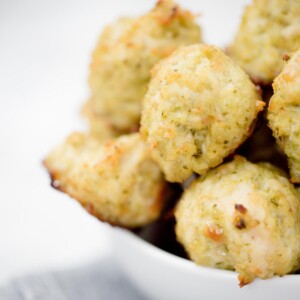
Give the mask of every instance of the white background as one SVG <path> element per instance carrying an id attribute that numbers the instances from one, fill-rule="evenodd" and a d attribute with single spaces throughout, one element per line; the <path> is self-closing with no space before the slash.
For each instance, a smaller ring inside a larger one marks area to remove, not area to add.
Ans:
<path id="1" fill-rule="evenodd" d="M 88 96 L 87 78 L 91 52 L 104 25 L 123 15 L 138 15 L 153 6 L 154 0 L 90 0 L 86 1 L 70 0 L 41 1 L 36 0 L 0 0 L 0 7 L 0 237 L 0 285 L 12 278 L 30 272 L 49 270 L 57 270 L 88 262 L 110 253 L 109 237 L 106 233 L 106 226 L 87 214 L 77 203 L 66 196 L 51 189 L 47 175 L 42 165 L 42 161 L 46 154 L 69 133 L 84 126 L 79 114 L 80 107 Z M 228 45 L 238 24 L 242 8 L 247 0 L 193 0 L 185 1 L 181 0 L 181 4 L 197 13 L 201 13 L 199 20 L 204 29 L 204 38 L 206 42 L 224 46 Z"/>

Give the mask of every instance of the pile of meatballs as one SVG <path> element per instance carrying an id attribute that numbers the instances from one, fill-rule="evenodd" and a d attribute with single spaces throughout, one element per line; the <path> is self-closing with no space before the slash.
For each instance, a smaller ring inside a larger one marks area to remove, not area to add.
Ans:
<path id="1" fill-rule="evenodd" d="M 88 123 L 90 129 L 85 133 L 73 132 L 64 143 L 50 153 L 44 163 L 49 172 L 54 187 L 75 199 L 90 213 L 106 223 L 131 229 L 143 227 L 160 218 L 169 200 L 170 182 L 184 185 L 183 194 L 173 207 L 176 222 L 175 231 L 177 239 L 183 246 L 189 258 L 200 265 L 237 271 L 241 287 L 258 277 L 263 279 L 295 272 L 300 269 L 300 190 L 296 189 L 300 179 L 300 0 L 255 0 L 246 8 L 237 34 L 231 45 L 223 51 L 219 47 L 203 43 L 201 31 L 194 15 L 170 0 L 160 0 L 151 11 L 138 18 L 122 18 L 104 29 L 93 53 L 89 76 L 90 97 L 81 110 Z"/>

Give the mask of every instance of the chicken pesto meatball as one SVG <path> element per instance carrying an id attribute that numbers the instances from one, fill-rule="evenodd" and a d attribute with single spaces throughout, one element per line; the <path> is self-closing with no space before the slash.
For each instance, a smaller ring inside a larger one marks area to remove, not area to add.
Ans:
<path id="1" fill-rule="evenodd" d="M 175 51 L 172 55 L 158 64 L 153 70 L 153 77 L 144 101 L 141 124 L 141 134 L 153 148 L 153 156 L 164 172 L 168 181 L 175 182 L 182 182 L 195 172 L 199 174 L 203 174 L 212 168 L 222 163 L 223 159 L 235 150 L 250 134 L 258 112 L 262 110 L 264 105 L 254 85 L 246 74 L 227 56 L 218 47 L 206 45 L 192 45 Z"/>
<path id="2" fill-rule="evenodd" d="M 149 149 L 140 138 L 139 134 L 124 136 L 101 144 L 97 139 L 80 133 L 74 133 L 59 147 L 46 158 L 45 164 L 52 178 L 54 187 L 68 194 L 80 202 L 83 207 L 101 220 L 112 224 L 130 228 L 144 225 L 158 218 L 163 207 L 166 183 L 160 170 L 150 157 Z"/>
<path id="3" fill-rule="evenodd" d="M 281 171 L 268 163 L 254 164 L 241 157 L 236 156 L 234 160 L 209 172 L 195 181 L 185 192 L 176 209 L 175 215 L 176 219 L 176 233 L 178 240 L 182 243 L 191 259 L 198 264 L 218 268 L 233 270 L 238 272 L 241 286 L 252 282 L 255 277 L 266 279 L 276 275 L 284 275 L 295 271 L 299 268 L 300 240 L 300 194 Z"/>
<path id="4" fill-rule="evenodd" d="M 283 68 L 282 56 L 288 52 L 295 51 L 300 47 L 300 24 L 299 20 L 300 12 L 300 1 L 296 0 L 253 0 L 252 4 L 246 8 L 239 30 L 232 45 L 228 50 L 229 55 L 247 72 L 254 81 L 264 84 L 270 84 Z"/>
<path id="5" fill-rule="evenodd" d="M 167 56 L 176 49 L 181 46 L 188 45 L 201 42 L 201 34 L 200 27 L 196 24 L 194 16 L 189 12 L 180 8 L 177 4 L 170 0 L 160 0 L 152 11 L 141 17 L 136 19 L 123 18 L 105 29 L 94 52 L 90 69 L 91 105 L 94 116 L 104 119 L 104 123 L 109 123 L 111 127 L 117 131 L 128 132 L 139 125 L 141 109 L 141 102 L 146 92 L 150 77 L 150 70 L 158 61 Z M 93 127 L 95 123 L 92 121 L 89 126 Z"/>
<path id="6" fill-rule="evenodd" d="M 269 125 L 279 145 L 288 157 L 289 167 L 291 175 L 291 182 L 300 183 L 300 50 L 298 50 L 287 63 L 283 70 L 275 80 L 273 84 L 274 94 L 270 101 L 268 109 L 268 115 Z"/>

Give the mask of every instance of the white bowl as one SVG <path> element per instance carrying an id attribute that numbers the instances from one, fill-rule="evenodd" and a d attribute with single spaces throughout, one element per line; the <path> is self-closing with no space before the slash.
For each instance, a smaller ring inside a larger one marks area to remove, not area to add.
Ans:
<path id="1" fill-rule="evenodd" d="M 290 300 L 300 300 L 300 275 L 287 275 L 283 277 L 276 277 L 266 280 L 261 280 L 257 279 L 252 283 L 242 288 L 238 285 L 237 273 L 229 271 L 215 269 L 198 266 L 186 259 L 175 256 L 156 247 L 143 240 L 133 233 L 124 229 L 112 228 L 111 234 L 114 252 L 117 259 L 124 271 L 139 290 L 151 299 L 160 300 L 180 300 L 184 299 L 189 300 L 215 300 L 219 299 L 228 300 L 265 300 L 269 299 L 276 300 L 287 298 Z"/>

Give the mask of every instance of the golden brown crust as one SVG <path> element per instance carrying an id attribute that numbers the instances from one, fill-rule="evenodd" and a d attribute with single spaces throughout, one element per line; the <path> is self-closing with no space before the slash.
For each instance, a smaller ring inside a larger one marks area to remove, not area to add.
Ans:
<path id="1" fill-rule="evenodd" d="M 127 229 L 131 228 L 130 227 L 122 226 L 116 223 L 111 221 L 110 219 L 103 216 L 100 212 L 95 209 L 92 203 L 87 203 L 79 198 L 77 194 L 76 193 L 72 194 L 70 192 L 69 193 L 67 188 L 63 188 L 65 187 L 59 183 L 60 181 L 61 176 L 57 173 L 56 176 L 54 172 L 49 171 L 50 167 L 49 164 L 47 167 L 47 163 L 45 160 L 43 163 L 46 168 L 47 168 L 50 179 L 50 186 L 60 192 L 68 194 L 68 195 L 79 203 L 88 213 L 96 218 L 101 221 L 109 224 L 114 227 L 121 227 Z"/>
<path id="2" fill-rule="evenodd" d="M 76 200 L 90 213 L 99 219 L 114 225 L 130 228 L 142 226 L 155 220 L 160 215 L 165 202 L 166 184 L 158 167 L 151 159 L 149 150 L 140 139 L 139 134 L 133 134 L 101 143 L 95 138 L 78 133 L 74 133 L 58 148 L 47 157 L 44 163 L 47 168 L 52 179 L 52 185 L 57 189 L 66 193 Z"/>

